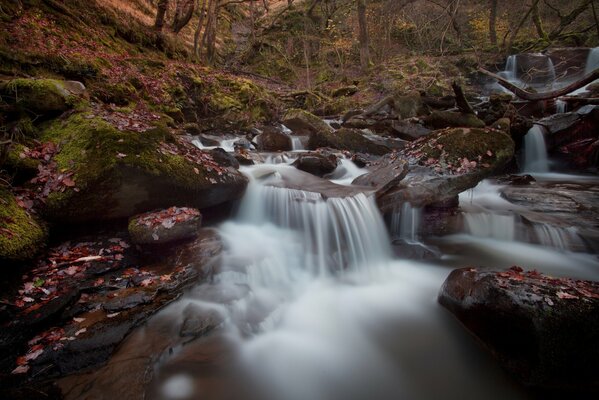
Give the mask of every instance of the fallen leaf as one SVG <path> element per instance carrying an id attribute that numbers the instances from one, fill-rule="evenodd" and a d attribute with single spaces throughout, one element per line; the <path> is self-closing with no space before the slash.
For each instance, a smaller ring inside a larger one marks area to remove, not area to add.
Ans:
<path id="1" fill-rule="evenodd" d="M 85 328 L 78 330 L 75 334 L 75 336 L 79 336 L 80 334 L 85 333 L 87 329 Z"/>
<path id="2" fill-rule="evenodd" d="M 27 365 L 20 365 L 11 372 L 11 374 L 21 374 L 26 373 L 29 371 L 30 367 Z"/>
<path id="3" fill-rule="evenodd" d="M 566 292 L 560 291 L 559 291 L 555 294 L 561 299 L 578 299 L 578 296 L 572 295 Z"/>
<path id="4" fill-rule="evenodd" d="M 78 323 L 80 323 L 86 320 L 84 319 L 86 318 L 73 318 L 74 321 Z"/>
<path id="5" fill-rule="evenodd" d="M 119 315 L 120 313 L 121 312 L 117 312 L 115 313 L 107 314 L 107 318 L 113 318 Z"/>

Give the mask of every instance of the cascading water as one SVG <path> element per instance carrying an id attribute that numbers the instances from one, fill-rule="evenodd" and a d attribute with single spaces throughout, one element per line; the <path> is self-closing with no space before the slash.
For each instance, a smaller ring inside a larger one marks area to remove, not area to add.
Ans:
<path id="1" fill-rule="evenodd" d="M 539 125 L 534 125 L 527 133 L 524 138 L 524 165 L 523 169 L 525 172 L 536 173 L 544 173 L 549 172 L 549 164 L 546 145 L 544 136 L 545 134 L 545 128 Z"/>
<path id="2" fill-rule="evenodd" d="M 587 59 L 585 67 L 585 74 L 589 74 L 590 73 L 596 69 L 599 68 L 599 47 L 598 47 L 591 49 L 587 57 Z"/>
<path id="3" fill-rule="evenodd" d="M 410 203 L 407 202 L 402 205 L 400 209 L 396 210 L 392 213 L 391 222 L 390 226 L 392 235 L 404 240 L 408 243 L 418 243 L 418 232 L 422 215 L 422 208 L 413 207 Z"/>

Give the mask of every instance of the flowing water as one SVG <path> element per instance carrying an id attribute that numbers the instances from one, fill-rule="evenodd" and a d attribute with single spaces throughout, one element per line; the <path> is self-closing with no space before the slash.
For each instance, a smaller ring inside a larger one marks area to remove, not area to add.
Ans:
<path id="1" fill-rule="evenodd" d="M 544 136 L 545 134 L 545 128 L 539 125 L 534 125 L 527 133 L 524 138 L 524 171 L 527 172 L 543 173 L 549 171 L 549 164 L 546 145 Z"/>

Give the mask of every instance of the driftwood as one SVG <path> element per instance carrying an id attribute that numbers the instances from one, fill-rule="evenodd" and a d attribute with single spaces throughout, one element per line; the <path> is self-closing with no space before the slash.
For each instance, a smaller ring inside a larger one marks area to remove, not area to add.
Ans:
<path id="1" fill-rule="evenodd" d="M 599 79 L 599 69 L 596 69 L 579 80 L 574 82 L 566 87 L 548 92 L 536 93 L 529 92 L 515 85 L 501 77 L 493 73 L 480 67 L 478 71 L 498 81 L 499 84 L 512 92 L 517 96 L 525 100 L 532 101 L 548 100 L 566 95 L 598 79 Z"/>
<path id="2" fill-rule="evenodd" d="M 467 114 L 471 114 L 476 115 L 472 107 L 466 99 L 462 89 L 456 82 L 452 82 L 452 88 L 455 94 L 455 101 L 458 108 L 460 112 Z"/>

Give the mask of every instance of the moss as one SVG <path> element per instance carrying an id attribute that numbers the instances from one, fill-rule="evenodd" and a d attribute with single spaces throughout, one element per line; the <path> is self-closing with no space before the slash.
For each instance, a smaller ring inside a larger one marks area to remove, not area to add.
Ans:
<path id="1" fill-rule="evenodd" d="M 66 89 L 62 81 L 51 79 L 14 79 L 0 86 L 0 94 L 3 100 L 10 104 L 13 104 L 23 111 L 43 112 L 51 112 L 64 111 L 71 108 L 79 102 L 79 99 Z"/>
<path id="2" fill-rule="evenodd" d="M 17 204 L 16 200 L 10 191 L 4 188 L 0 188 L 0 260 L 17 261 L 23 261 L 34 257 L 44 245 L 47 235 L 46 229 L 39 224 L 34 218 Z"/>
<path id="3" fill-rule="evenodd" d="M 29 173 L 37 172 L 40 161 L 36 159 L 29 157 L 25 156 L 24 154 L 27 149 L 25 145 L 16 143 L 12 143 L 10 147 L 4 165 L 5 166 L 14 171 L 23 171 Z"/>

